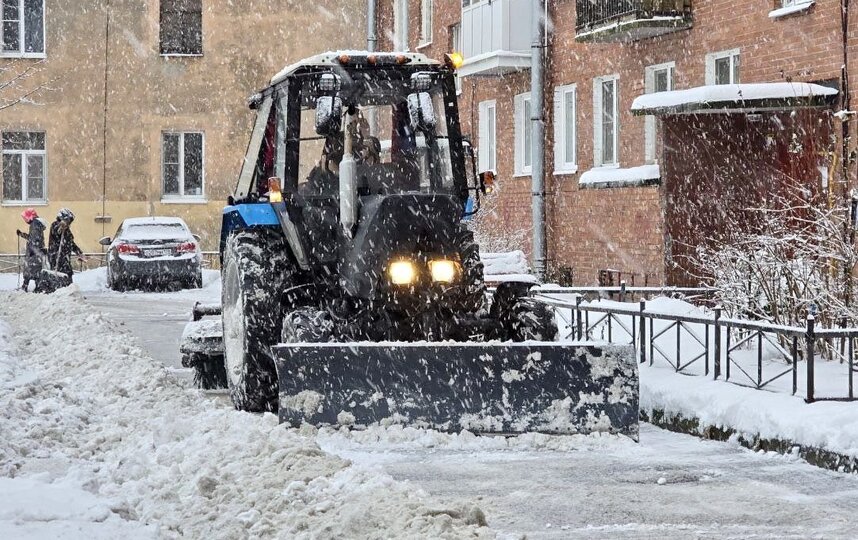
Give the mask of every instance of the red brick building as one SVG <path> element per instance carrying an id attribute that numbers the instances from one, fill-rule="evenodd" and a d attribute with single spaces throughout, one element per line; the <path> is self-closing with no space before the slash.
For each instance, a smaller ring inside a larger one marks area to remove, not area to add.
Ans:
<path id="1" fill-rule="evenodd" d="M 856 181 L 856 163 L 846 158 L 856 149 L 856 115 L 834 113 L 856 105 L 858 82 L 858 7 L 852 7 L 845 23 L 841 0 L 546 0 L 548 37 L 545 43 L 545 153 L 548 266 L 571 266 L 576 284 L 593 284 L 608 271 L 636 284 L 691 282 L 680 261 L 698 241 L 727 224 L 730 211 L 748 206 L 788 177 L 818 186 L 842 201 Z M 462 129 L 478 142 L 481 168 L 498 171 L 500 217 L 508 224 L 531 228 L 531 167 L 529 118 L 532 0 L 382 0 L 379 4 L 379 49 L 413 49 L 437 58 L 453 50 L 464 52 L 465 64 L 460 71 Z M 670 92 L 656 98 L 635 98 L 657 92 Z M 846 75 L 854 82 L 846 93 Z"/>

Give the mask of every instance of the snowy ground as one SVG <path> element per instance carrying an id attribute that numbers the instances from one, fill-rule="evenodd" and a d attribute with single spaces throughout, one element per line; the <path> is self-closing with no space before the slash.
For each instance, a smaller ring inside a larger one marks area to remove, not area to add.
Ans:
<path id="1" fill-rule="evenodd" d="M 105 291 L 96 271 L 79 276 L 80 297 L 69 289 L 51 296 L 0 293 L 0 415 L 0 469 L 0 538 L 90 537 L 94 538 L 207 537 L 469 537 L 492 532 L 474 526 L 483 510 L 490 528 L 507 538 L 853 538 L 858 519 L 854 512 L 858 477 L 819 470 L 791 457 L 753 453 L 734 444 L 705 441 L 643 425 L 640 445 L 619 437 L 554 437 L 531 435 L 508 439 L 397 428 L 376 428 L 363 432 L 292 430 L 278 427 L 275 418 L 234 412 L 224 401 L 188 388 L 178 366 L 178 337 L 193 301 L 217 299 L 217 282 L 208 276 L 205 289 L 172 293 L 116 293 Z M 11 280 L 0 275 L 0 286 Z M 161 362 L 173 370 L 158 369 Z"/>

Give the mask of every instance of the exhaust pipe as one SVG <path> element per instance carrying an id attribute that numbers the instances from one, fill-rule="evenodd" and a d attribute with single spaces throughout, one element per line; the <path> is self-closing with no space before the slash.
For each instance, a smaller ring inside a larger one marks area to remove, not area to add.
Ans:
<path id="1" fill-rule="evenodd" d="M 357 219 L 356 163 L 353 154 L 353 144 L 351 126 L 357 115 L 352 111 L 347 111 L 344 125 L 344 153 L 340 164 L 339 173 L 340 219 L 342 227 L 347 238 L 352 238 Z"/>

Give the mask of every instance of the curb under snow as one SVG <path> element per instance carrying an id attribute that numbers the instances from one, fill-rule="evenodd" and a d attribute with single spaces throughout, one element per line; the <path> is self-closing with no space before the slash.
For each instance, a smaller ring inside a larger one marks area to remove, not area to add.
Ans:
<path id="1" fill-rule="evenodd" d="M 858 473 L 858 403 L 829 402 L 805 403 L 800 397 L 742 387 L 721 381 L 715 381 L 701 377 L 676 374 L 670 370 L 656 367 L 641 367 L 641 419 L 668 430 L 720 441 L 734 441 L 747 448 L 759 451 L 771 451 L 803 458 L 812 465 L 839 472 Z"/>

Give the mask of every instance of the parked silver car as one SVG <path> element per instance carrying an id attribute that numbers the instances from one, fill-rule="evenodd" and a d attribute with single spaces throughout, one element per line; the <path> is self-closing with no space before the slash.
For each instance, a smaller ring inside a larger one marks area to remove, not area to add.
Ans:
<path id="1" fill-rule="evenodd" d="M 197 288 L 202 286 L 202 260 L 198 240 L 182 219 L 163 217 L 126 218 L 121 224 L 114 238 L 105 237 L 100 240 L 101 245 L 109 246 L 106 256 L 108 288 L 120 291 L 130 288 L 149 287 L 172 287 L 176 286 Z"/>

